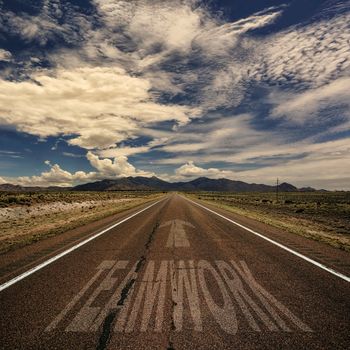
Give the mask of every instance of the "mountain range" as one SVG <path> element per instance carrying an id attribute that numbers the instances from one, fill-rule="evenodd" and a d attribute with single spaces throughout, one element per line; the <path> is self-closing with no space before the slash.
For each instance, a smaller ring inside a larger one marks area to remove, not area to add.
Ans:
<path id="1" fill-rule="evenodd" d="M 185 182 L 177 182 L 173 183 L 162 180 L 156 177 L 127 177 L 118 179 L 108 179 L 84 184 L 69 188 L 53 186 L 51 187 L 25 187 L 17 185 L 7 184 L 0 185 L 0 191 L 14 192 L 27 191 L 58 191 L 62 190 L 85 191 L 109 191 L 132 190 L 167 191 L 211 191 L 234 192 L 271 192 L 276 190 L 276 186 L 272 186 L 263 184 L 251 184 L 241 181 L 230 180 L 225 178 L 217 179 L 210 179 L 205 177 L 201 177 L 191 181 Z M 310 187 L 300 189 L 288 183 L 281 183 L 278 190 L 282 192 L 311 191 L 316 191 Z"/>

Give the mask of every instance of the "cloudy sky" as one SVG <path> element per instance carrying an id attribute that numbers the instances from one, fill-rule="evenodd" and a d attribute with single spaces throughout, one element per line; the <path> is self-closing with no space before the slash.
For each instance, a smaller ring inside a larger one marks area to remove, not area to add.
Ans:
<path id="1" fill-rule="evenodd" d="M 202 176 L 272 184 L 276 178 L 301 186 L 331 189 L 350 189 L 350 1 L 320 0 L 169 0 L 0 0 L 0 183 L 8 182 L 26 185 L 68 185 L 124 176 L 156 176 L 169 181 L 189 180 Z"/>

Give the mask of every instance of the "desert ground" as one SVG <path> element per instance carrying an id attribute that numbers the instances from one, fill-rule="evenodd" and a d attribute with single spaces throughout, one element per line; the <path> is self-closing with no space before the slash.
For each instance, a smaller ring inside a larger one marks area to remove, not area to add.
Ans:
<path id="1" fill-rule="evenodd" d="M 141 191 L 97 192 L 68 192 L 58 192 L 0 193 L 0 254 L 67 231 L 80 226 L 115 214 L 134 207 L 161 196 L 161 193 Z M 331 192 L 279 193 L 277 198 L 275 193 L 233 193 L 211 192 L 193 192 L 185 194 L 190 198 L 199 199 L 243 216 L 248 217 L 295 234 L 326 243 L 343 250 L 350 251 L 350 192 Z"/>
<path id="2" fill-rule="evenodd" d="M 67 231 L 80 226 L 115 214 L 156 198 L 160 195 L 156 193 L 138 191 L 138 192 L 127 191 L 115 192 L 70 192 L 52 192 L 14 193 L 0 193 L 0 254 Z"/>
<path id="3" fill-rule="evenodd" d="M 241 215 L 311 239 L 323 242 L 344 250 L 350 251 L 350 192 L 287 192 L 279 193 L 277 198 L 275 193 L 230 193 L 202 192 L 200 193 L 188 193 L 187 196 L 207 202 Z"/>

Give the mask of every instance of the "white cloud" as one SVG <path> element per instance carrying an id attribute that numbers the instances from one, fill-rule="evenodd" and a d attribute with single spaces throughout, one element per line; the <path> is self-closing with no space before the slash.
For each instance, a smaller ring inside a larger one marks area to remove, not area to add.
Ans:
<path id="1" fill-rule="evenodd" d="M 343 116 L 346 116 L 350 118 L 350 78 L 346 77 L 347 78 L 340 78 L 320 87 L 300 93 L 284 93 L 271 94 L 270 99 L 271 103 L 279 103 L 273 110 L 271 115 L 274 117 L 285 117 L 289 120 L 296 123 L 303 123 L 316 117 L 317 117 L 317 113 L 331 106 L 334 107 L 340 106 L 344 111 Z M 320 118 L 317 118 L 317 122 L 320 123 Z"/>
<path id="2" fill-rule="evenodd" d="M 283 162 L 284 163 L 258 169 L 240 172 L 236 173 L 237 178 L 246 181 L 256 182 L 273 183 L 278 176 L 281 181 L 290 182 L 299 187 L 311 185 L 320 188 L 344 190 L 350 190 L 350 157 L 350 140 L 348 139 L 347 151 L 339 152 L 330 149 L 319 152 L 312 153 L 301 159 L 297 159 Z"/>
<path id="3" fill-rule="evenodd" d="M 14 12 L 1 9 L 0 24 L 0 30 L 4 33 L 9 34 L 11 37 L 16 36 L 26 43 L 34 43 L 44 48 L 50 42 L 56 46 L 57 42 L 69 44 L 75 44 L 81 41 L 92 26 L 92 17 L 83 14 L 79 12 L 77 7 L 68 2 L 64 2 L 57 0 L 51 0 L 49 1 L 43 1 L 41 5 L 33 6 L 35 10 L 35 14 L 29 14 L 23 11 Z M 32 51 L 26 48 L 28 52 Z"/>
<path id="4" fill-rule="evenodd" d="M 87 182 L 93 180 L 97 179 L 97 174 L 94 172 L 86 173 L 82 171 L 78 171 L 74 173 L 71 173 L 67 171 L 62 169 L 58 164 L 53 164 L 55 165 L 50 165 L 50 171 L 43 172 L 39 175 L 18 177 L 19 178 L 8 178 L 9 182 L 17 184 L 24 186 L 70 186 L 75 183 Z"/>
<path id="5" fill-rule="evenodd" d="M 151 50 L 157 45 L 162 44 L 165 50 L 174 50 L 187 51 L 191 49 L 191 45 L 193 40 L 200 31 L 202 14 L 199 10 L 192 10 L 191 7 L 185 4 L 178 6 L 180 2 L 174 1 L 174 3 L 169 2 L 165 3 L 160 6 L 156 3 L 149 2 L 137 7 L 129 25 L 129 31 L 132 37 L 138 39 L 138 44 L 145 50 Z"/>
<path id="6" fill-rule="evenodd" d="M 97 156 L 91 152 L 87 152 L 87 158 L 92 166 L 101 174 L 108 177 L 113 176 L 119 177 L 132 176 L 152 176 L 155 174 L 143 171 L 136 170 L 134 166 L 128 162 L 128 157 L 124 156 L 115 157 L 113 161 L 107 158 L 105 159 L 101 159 Z"/>
<path id="7" fill-rule="evenodd" d="M 217 120 L 211 123 L 201 124 L 175 137 L 165 141 L 165 145 L 159 148 L 172 154 L 170 158 L 154 160 L 155 164 L 180 164 L 186 162 L 190 159 L 194 159 L 198 162 L 205 163 L 214 162 L 219 160 L 226 163 L 245 164 L 255 164 L 260 167 L 265 163 L 270 164 L 275 159 L 279 162 L 285 162 L 286 159 L 300 158 L 307 154 L 326 154 L 334 151 L 338 155 L 346 155 L 350 150 L 350 142 L 348 138 L 345 138 L 334 141 L 320 142 L 316 140 L 323 134 L 318 134 L 299 141 L 289 142 L 285 139 L 285 135 L 278 130 L 260 132 L 252 129 L 249 125 L 250 119 L 249 115 L 242 115 L 232 119 L 224 120 Z M 175 141 L 173 140 L 182 142 L 175 143 L 171 143 Z"/>
<path id="8" fill-rule="evenodd" d="M 291 159 L 284 159 L 283 163 L 279 162 L 276 165 L 270 164 L 253 169 L 236 171 L 226 171 L 224 177 L 247 182 L 255 182 L 273 184 L 278 176 L 281 181 L 286 181 L 294 184 L 300 187 L 313 185 L 319 188 L 334 189 L 343 189 L 350 190 L 350 148 L 350 138 L 320 143 L 309 144 L 302 142 L 296 145 L 284 146 L 275 148 L 271 145 L 259 151 L 258 146 L 254 150 L 243 152 L 233 156 L 226 155 L 225 160 L 229 162 L 233 162 L 246 161 L 253 157 L 291 156 Z M 175 170 L 176 174 L 180 175 L 191 174 L 201 176 L 216 177 L 220 177 L 220 169 L 211 170 L 197 167 L 191 162 Z M 304 157 L 298 157 L 303 153 Z M 254 163 L 258 162 L 255 158 Z M 206 159 L 209 161 L 215 159 Z M 293 156 L 297 157 L 295 160 Z"/>
<path id="9" fill-rule="evenodd" d="M 29 42 L 33 40 L 41 45 L 45 45 L 50 39 L 54 37 L 56 33 L 65 32 L 65 26 L 60 26 L 56 23 L 55 23 L 54 19 L 47 16 L 40 15 L 38 16 L 31 16 L 23 13 L 19 16 L 12 12 L 8 11 L 1 14 L 2 20 L 0 20 L 0 29 L 4 32 L 8 32 L 12 35 L 16 35 L 20 36 L 23 40 Z"/>
<path id="10" fill-rule="evenodd" d="M 146 153 L 153 149 L 158 148 L 163 145 L 167 143 L 169 137 L 162 137 L 163 133 L 162 131 L 158 134 L 157 130 L 141 130 L 142 136 L 148 136 L 148 137 L 152 135 L 153 139 L 146 144 L 142 146 L 127 146 L 120 144 L 116 147 L 100 150 L 97 151 L 97 154 L 102 157 L 109 158 L 113 158 L 123 156 L 129 156 L 139 154 Z M 171 135 L 171 132 L 168 132 L 167 135 Z"/>
<path id="11" fill-rule="evenodd" d="M 148 152 L 151 148 L 148 146 L 141 146 L 139 147 L 123 147 L 111 148 L 99 151 L 98 154 L 102 157 L 111 158 L 123 156 L 127 156 L 144 153 Z"/>
<path id="12" fill-rule="evenodd" d="M 62 152 L 63 155 L 67 157 L 76 158 L 83 158 L 84 156 L 80 154 L 77 154 L 69 152 Z"/>
<path id="13" fill-rule="evenodd" d="M 266 139 L 268 132 L 262 133 L 252 128 L 251 124 L 253 120 L 253 115 L 249 114 L 242 114 L 219 118 L 214 118 L 203 123 L 193 123 L 181 128 L 173 135 L 169 137 L 164 141 L 164 145 L 157 149 L 170 153 L 176 154 L 181 157 L 184 156 L 190 157 L 191 155 L 199 160 L 202 155 L 206 156 L 211 155 L 213 160 L 222 159 L 226 159 L 227 154 L 234 154 L 239 152 L 243 149 L 253 145 L 260 144 Z"/>
<path id="14" fill-rule="evenodd" d="M 222 177 L 240 181 L 270 184 L 274 184 L 277 177 L 283 182 L 288 182 L 300 187 L 309 186 L 311 185 L 317 188 L 324 188 L 332 190 L 350 190 L 350 138 L 340 140 L 308 145 L 303 149 L 302 145 L 294 148 L 291 146 L 289 150 L 285 149 L 281 151 L 297 155 L 301 152 L 306 152 L 305 156 L 297 159 L 288 159 L 274 165 L 269 165 L 253 169 L 236 171 L 199 167 L 195 165 L 192 160 L 174 170 L 176 174 L 167 178 L 173 181 L 187 179 L 191 179 L 203 176 L 211 178 L 220 178 Z M 261 155 L 270 156 L 277 153 L 270 150 L 270 153 L 262 151 Z M 259 156 L 258 152 L 253 155 Z"/>
<path id="15" fill-rule="evenodd" d="M 233 171 L 223 170 L 215 168 L 211 168 L 207 169 L 196 166 L 193 161 L 188 161 L 187 163 L 181 166 L 175 170 L 175 178 L 177 179 L 181 179 L 185 178 L 188 179 L 192 179 L 200 177 L 219 178 L 231 178 L 235 175 Z"/>
<path id="16" fill-rule="evenodd" d="M 8 51 L 3 49 L 0 49 L 0 61 L 7 61 L 7 62 L 12 60 L 12 56 L 11 52 Z"/>
<path id="17" fill-rule="evenodd" d="M 348 28 L 348 24 L 350 20 L 350 13 L 346 12 L 325 20 L 321 19 L 307 25 L 301 25 L 292 27 L 287 30 L 261 41 L 258 49 L 259 55 L 263 58 L 257 66 L 254 74 L 256 79 L 269 79 L 282 84 L 294 84 L 294 88 L 303 88 L 308 87 L 317 88 L 327 83 L 349 71 L 350 65 L 350 45 L 349 47 L 350 34 Z"/>
<path id="18" fill-rule="evenodd" d="M 72 173 L 63 169 L 57 164 L 52 165 L 50 161 L 46 160 L 44 163 L 50 167 L 50 171 L 43 171 L 40 175 L 16 177 L 10 177 L 6 179 L 0 178 L 0 183 L 8 182 L 25 186 L 70 186 L 82 183 L 101 180 L 106 178 L 113 179 L 131 176 L 143 176 L 147 177 L 154 176 L 154 173 L 152 173 L 136 169 L 133 165 L 128 162 L 128 158 L 124 156 L 115 157 L 114 160 L 108 159 L 101 159 L 89 151 L 86 156 L 92 167 L 96 169 L 96 171 L 89 172 L 79 171 Z"/>
<path id="19" fill-rule="evenodd" d="M 104 28 L 99 30 L 99 40 L 91 40 L 96 34 L 90 35 L 88 45 L 97 55 L 101 54 L 100 43 L 107 42 L 113 46 L 110 38 L 115 38 L 115 44 L 119 39 L 119 44 L 129 48 L 129 53 L 118 53 L 118 59 L 121 64 L 149 79 L 153 88 L 162 93 L 166 92 L 174 94 L 183 92 L 185 87 L 191 87 L 191 101 L 205 109 L 212 110 L 219 106 L 227 106 L 238 105 L 244 96 L 245 91 L 244 82 L 248 76 L 251 59 L 257 44 L 254 40 L 247 46 L 243 39 L 245 34 L 251 30 L 263 27 L 275 21 L 281 13 L 281 7 L 268 9 L 232 23 L 227 23 L 218 16 L 211 14 L 205 6 L 195 1 L 146 1 L 142 0 L 138 2 L 105 0 L 95 0 L 101 21 L 105 24 Z M 188 68 L 188 61 L 191 57 L 202 62 L 200 66 Z M 240 52 L 245 44 L 245 54 L 241 57 Z M 239 44 L 239 49 L 235 50 Z"/>
<path id="20" fill-rule="evenodd" d="M 251 30 L 263 27 L 275 21 L 280 16 L 282 12 L 277 10 L 275 10 L 270 13 L 258 13 L 234 22 L 221 24 L 210 22 L 211 25 L 206 28 L 208 30 L 203 30 L 196 39 L 195 44 L 200 46 L 203 50 L 205 55 L 212 56 L 219 56 L 232 54 L 231 50 L 236 46 L 243 35 Z"/>
<path id="21" fill-rule="evenodd" d="M 192 8 L 190 1 L 166 1 L 162 2 L 154 1 L 137 1 L 139 2 L 104 0 L 94 0 L 103 21 L 109 30 L 118 31 L 123 30 L 137 45 L 141 56 L 145 55 L 148 51 L 152 51 L 158 45 L 162 45 L 164 50 L 175 50 L 186 51 L 191 48 L 191 44 L 194 38 L 199 32 L 202 25 L 201 21 L 204 15 L 202 7 Z"/>
<path id="22" fill-rule="evenodd" d="M 163 105 L 156 102 L 149 90 L 151 86 L 147 80 L 128 75 L 122 68 L 85 67 L 70 70 L 60 69 L 52 73 L 46 71 L 31 75 L 34 81 L 15 82 L 0 80 L 0 123 L 15 126 L 18 130 L 42 137 L 64 135 L 78 135 L 69 139 L 69 143 L 88 149 L 97 148 L 106 148 L 133 136 L 142 128 L 163 121 L 173 121 L 180 124 L 185 124 L 199 112 L 186 106 L 168 105 Z"/>
<path id="23" fill-rule="evenodd" d="M 1 177 L 0 178 L 0 184 L 3 184 L 7 182 L 6 180 Z"/>
<path id="24" fill-rule="evenodd" d="M 211 68 L 202 71 L 206 77 L 207 86 L 198 92 L 201 96 L 199 100 L 203 108 L 214 109 L 219 106 L 237 106 L 242 100 L 252 86 L 252 82 L 256 84 L 279 85 L 292 92 L 319 88 L 336 80 L 348 76 L 350 72 L 350 34 L 348 28 L 348 24 L 350 20 L 350 12 L 344 12 L 327 19 L 319 19 L 313 22 L 292 26 L 287 29 L 276 34 L 265 35 L 259 38 L 246 35 L 250 29 L 262 27 L 273 22 L 281 14 L 281 10 L 276 9 L 266 13 L 255 14 L 239 21 L 215 26 L 209 31 L 205 31 L 195 39 L 200 43 L 202 37 L 207 46 L 201 45 L 203 53 L 209 60 L 212 55 L 216 58 L 205 63 Z"/>

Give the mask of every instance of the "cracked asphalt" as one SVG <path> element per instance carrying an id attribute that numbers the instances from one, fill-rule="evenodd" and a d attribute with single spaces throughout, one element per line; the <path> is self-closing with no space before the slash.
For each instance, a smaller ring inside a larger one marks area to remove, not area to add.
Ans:
<path id="1" fill-rule="evenodd" d="M 348 282 L 298 257 L 230 222 L 200 207 L 177 194 L 167 194 L 160 202 L 100 236 L 0 292 L 0 349 L 11 349 L 227 349 L 350 349 L 350 287 Z M 345 275 L 350 277 L 350 254 L 301 237 L 286 233 L 268 226 L 205 204 L 209 208 L 248 227 Z M 59 252 L 51 248 L 49 239 L 44 242 L 38 242 L 35 248 L 27 248 L 0 259 L 0 271 L 7 271 L 0 278 L 1 284 Z M 144 205 L 116 216 L 112 222 L 82 228 L 88 237 L 108 225 L 128 217 L 148 205 Z M 59 251 L 67 249 L 78 242 L 63 236 Z M 57 238 L 52 238 L 52 246 L 58 246 Z M 6 266 L 17 266 L 12 274 Z M 34 250 L 40 261 L 30 257 Z"/>

